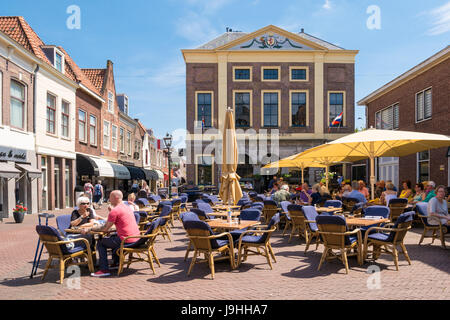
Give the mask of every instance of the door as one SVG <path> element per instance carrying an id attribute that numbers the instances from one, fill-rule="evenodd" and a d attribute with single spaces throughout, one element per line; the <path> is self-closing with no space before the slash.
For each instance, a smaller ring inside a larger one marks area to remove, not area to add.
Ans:
<path id="1" fill-rule="evenodd" d="M 55 159 L 54 171 L 54 175 L 55 197 L 55 207 L 56 209 L 60 209 L 61 208 L 60 199 L 61 193 L 60 174 L 60 167 L 59 163 L 55 162 L 58 161 Z"/>
<path id="2" fill-rule="evenodd" d="M 48 187 L 47 165 L 47 160 L 46 156 L 41 158 L 42 178 L 42 185 L 41 204 L 41 210 L 48 210 L 48 197 L 47 193 Z"/>

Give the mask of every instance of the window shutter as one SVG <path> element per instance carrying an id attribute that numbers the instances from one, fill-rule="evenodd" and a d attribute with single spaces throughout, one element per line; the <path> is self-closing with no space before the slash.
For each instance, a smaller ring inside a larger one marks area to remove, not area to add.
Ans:
<path id="1" fill-rule="evenodd" d="M 389 108 L 382 111 L 382 129 L 392 129 L 393 118 L 392 115 L 392 110 L 393 109 Z"/>
<path id="2" fill-rule="evenodd" d="M 381 112 L 377 112 L 376 115 L 376 119 L 375 128 L 377 129 L 381 129 Z"/>
<path id="3" fill-rule="evenodd" d="M 417 95 L 417 121 L 420 121 L 424 119 L 424 101 L 423 92 L 422 92 L 418 94 Z"/>
<path id="4" fill-rule="evenodd" d="M 427 119 L 431 117 L 432 111 L 432 94 L 431 89 L 429 89 L 424 92 L 424 118 Z"/>

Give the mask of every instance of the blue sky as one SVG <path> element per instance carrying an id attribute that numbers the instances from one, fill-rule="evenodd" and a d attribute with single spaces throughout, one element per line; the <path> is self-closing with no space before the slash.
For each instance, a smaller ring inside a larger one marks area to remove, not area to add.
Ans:
<path id="1" fill-rule="evenodd" d="M 299 32 L 302 27 L 308 33 L 347 49 L 361 50 L 356 59 L 355 91 L 357 101 L 376 89 L 448 45 L 450 37 L 450 0 L 409 1 L 361 0 L 283 0 L 279 1 L 259 0 L 184 0 L 148 1 L 141 0 L 125 1 L 114 0 L 78 1 L 46 1 L 16 0 L 1 4 L 0 15 L 19 15 L 24 17 L 46 44 L 62 45 L 81 68 L 105 68 L 107 58 L 114 62 L 117 92 L 128 94 L 130 101 L 130 115 L 141 119 L 146 127 L 153 128 L 157 136 L 162 137 L 167 132 L 185 128 L 185 66 L 180 50 L 196 47 L 223 33 L 227 27 L 246 32 L 252 32 L 271 23 L 292 32 Z M 71 4 L 81 8 L 81 30 L 71 30 L 66 27 L 66 21 L 70 15 L 66 11 Z M 366 24 L 369 17 L 367 10 L 372 4 L 380 7 L 381 29 L 369 29 Z M 365 125 L 364 107 L 356 107 L 356 127 Z"/>

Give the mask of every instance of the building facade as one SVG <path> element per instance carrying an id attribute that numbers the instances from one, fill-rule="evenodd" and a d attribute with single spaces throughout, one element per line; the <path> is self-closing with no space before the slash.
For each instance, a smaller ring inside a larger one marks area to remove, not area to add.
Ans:
<path id="1" fill-rule="evenodd" d="M 257 174 L 272 174 L 260 169 L 265 164 L 354 132 L 354 64 L 357 51 L 343 49 L 305 33 L 291 33 L 271 25 L 251 33 L 229 31 L 199 48 L 182 50 L 186 66 L 186 98 L 187 136 L 186 173 L 188 182 L 203 185 L 218 185 L 220 175 L 221 141 L 226 109 L 230 106 L 234 111 L 239 149 L 239 159 L 238 174 L 243 178 L 250 178 Z M 309 174 L 310 183 L 316 180 L 315 170 L 310 169 Z M 338 127 L 330 123 L 341 114 L 342 119 Z M 211 141 L 216 141 L 216 147 L 211 147 Z"/>
<path id="2" fill-rule="evenodd" d="M 382 129 L 400 130 L 450 135 L 450 45 L 404 73 L 359 101 L 358 105 L 366 105 L 367 126 Z M 385 180 L 389 178 L 398 186 L 405 180 L 409 180 L 413 183 L 432 180 L 437 184 L 450 185 L 450 174 L 449 169 L 450 157 L 449 148 L 438 148 L 399 158 L 379 158 L 377 169 L 378 173 L 377 178 Z M 398 176 L 393 175 L 392 172 L 398 172 Z"/>

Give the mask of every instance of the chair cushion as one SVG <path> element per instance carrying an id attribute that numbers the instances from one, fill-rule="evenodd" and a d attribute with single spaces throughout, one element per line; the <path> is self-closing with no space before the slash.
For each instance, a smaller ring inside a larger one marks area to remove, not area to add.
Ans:
<path id="1" fill-rule="evenodd" d="M 389 234 L 381 233 L 373 233 L 368 236 L 368 239 L 371 239 L 385 242 L 389 242 Z"/>
<path id="2" fill-rule="evenodd" d="M 265 241 L 265 237 L 262 235 L 253 236 L 251 235 L 247 235 L 242 238 L 242 243 L 263 243 Z"/>
<path id="3" fill-rule="evenodd" d="M 352 244 L 357 241 L 357 236 L 355 235 L 351 236 L 347 236 L 345 239 L 345 244 L 348 245 Z"/>
<path id="4" fill-rule="evenodd" d="M 221 247 L 229 244 L 228 240 L 218 240 L 214 241 L 217 243 L 217 246 L 214 246 L 212 241 L 212 248 L 219 248 Z"/>

